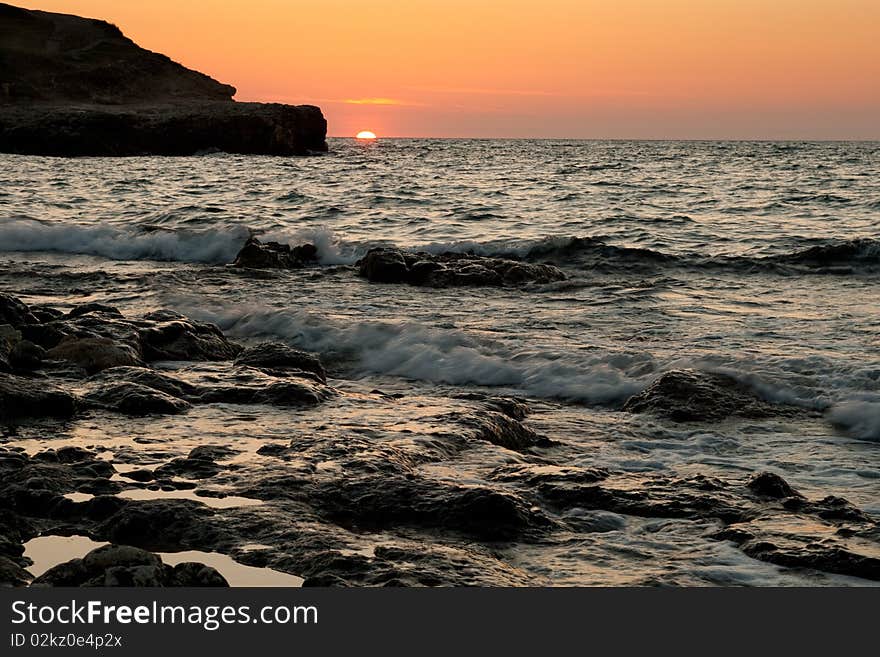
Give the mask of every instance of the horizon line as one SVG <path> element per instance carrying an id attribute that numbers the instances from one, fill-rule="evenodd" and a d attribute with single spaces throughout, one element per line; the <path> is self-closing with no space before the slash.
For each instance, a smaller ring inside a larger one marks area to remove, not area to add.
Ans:
<path id="1" fill-rule="evenodd" d="M 880 143 L 880 136 L 864 138 L 859 137 L 779 138 L 753 137 L 740 137 L 730 138 L 720 137 L 698 138 L 630 137 L 586 137 L 490 136 L 483 137 L 465 136 L 428 136 L 396 135 L 386 136 L 378 135 L 376 141 L 413 139 L 436 140 L 511 141 L 610 141 L 631 142 L 635 141 L 648 142 L 740 142 L 744 143 L 753 142 L 780 143 L 811 142 L 838 143 Z M 338 139 L 357 140 L 357 137 L 349 135 L 328 135 L 327 139 Z"/>

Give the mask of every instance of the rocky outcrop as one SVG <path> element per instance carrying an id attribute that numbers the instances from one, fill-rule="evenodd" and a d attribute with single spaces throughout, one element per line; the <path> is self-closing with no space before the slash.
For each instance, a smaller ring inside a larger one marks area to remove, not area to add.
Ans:
<path id="1" fill-rule="evenodd" d="M 311 244 L 306 244 L 292 248 L 287 244 L 283 244 L 276 242 L 262 242 L 256 238 L 251 237 L 237 255 L 233 265 L 237 267 L 257 269 L 297 269 L 317 260 L 317 248 Z"/>
<path id="2" fill-rule="evenodd" d="M 171 415 L 187 412 L 193 404 L 223 403 L 286 406 L 316 405 L 332 397 L 334 392 L 326 383 L 326 371 L 317 356 L 277 343 L 262 343 L 246 349 L 228 339 L 217 326 L 188 318 L 169 310 L 154 311 L 136 319 L 127 317 L 114 307 L 98 304 L 78 305 L 66 313 L 49 308 L 32 309 L 11 294 L 0 295 L 0 311 L 19 328 L 0 323 L 0 422 L 32 417 L 72 417 L 78 409 L 110 411 L 132 416 Z M 154 361 L 174 361 L 183 366 L 175 375 L 146 366 Z M 82 379 L 77 396 L 68 391 L 71 379 Z"/>
<path id="3" fill-rule="evenodd" d="M 30 417 L 69 417 L 73 415 L 77 407 L 75 396 L 43 380 L 26 378 L 9 374 L 0 373 L 0 422 L 15 418 Z"/>
<path id="4" fill-rule="evenodd" d="M 0 3 L 0 152 L 66 156 L 89 155 L 115 156 L 148 154 L 183 155 L 215 150 L 236 153 L 296 155 L 326 150 L 326 121 L 318 107 L 234 102 L 235 88 L 180 65 L 165 56 L 142 49 L 109 23 L 67 15 L 23 9 Z"/>
<path id="5" fill-rule="evenodd" d="M 675 370 L 663 374 L 643 391 L 627 400 L 622 409 L 635 413 L 649 413 L 678 422 L 702 422 L 722 420 L 730 417 L 761 418 L 798 414 L 803 414 L 805 410 L 786 405 L 769 403 L 758 397 L 756 393 L 734 378 L 724 374 L 690 370 Z"/>
<path id="6" fill-rule="evenodd" d="M 227 587 L 228 583 L 218 571 L 203 564 L 189 562 L 172 566 L 165 564 L 159 556 L 138 548 L 119 545 L 106 545 L 93 550 L 80 559 L 76 559 L 57 565 L 33 581 L 33 586 L 95 587 Z"/>
<path id="7" fill-rule="evenodd" d="M 546 283 L 565 280 L 565 274 L 554 265 L 528 263 L 510 259 L 485 257 L 467 253 L 446 253 L 438 255 L 421 252 L 415 253 L 385 248 L 373 248 L 357 264 L 360 275 L 373 282 L 384 283 L 401 283 L 430 287 L 479 286 L 500 286 L 530 283 Z"/>

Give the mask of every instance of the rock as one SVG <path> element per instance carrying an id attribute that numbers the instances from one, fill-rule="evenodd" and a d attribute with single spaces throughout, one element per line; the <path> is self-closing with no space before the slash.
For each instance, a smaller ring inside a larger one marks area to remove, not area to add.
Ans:
<path id="1" fill-rule="evenodd" d="M 177 313 L 166 309 L 147 314 L 144 318 L 150 325 L 141 329 L 140 336 L 144 357 L 147 361 L 166 360 L 197 360 L 208 361 L 231 360 L 241 351 L 241 347 L 229 341 L 216 325 L 191 320 Z"/>
<path id="2" fill-rule="evenodd" d="M 0 555 L 0 588 L 11 587 L 20 587 L 27 586 L 32 578 L 30 574 L 24 568 L 14 561 L 6 556 Z"/>
<path id="3" fill-rule="evenodd" d="M 134 547 L 118 545 L 106 545 L 91 551 L 82 558 L 57 565 L 33 581 L 33 586 L 126 587 L 220 586 L 228 586 L 226 580 L 214 569 L 203 564 L 193 563 L 184 563 L 174 567 L 164 564 L 158 555 Z"/>
<path id="4" fill-rule="evenodd" d="M 84 556 L 82 560 L 84 568 L 88 571 L 102 571 L 115 566 L 156 566 L 162 563 L 161 559 L 156 555 L 138 548 L 119 545 L 107 545 L 93 550 Z"/>
<path id="5" fill-rule="evenodd" d="M 511 417 L 502 413 L 493 411 L 486 411 L 475 416 L 471 421 L 476 425 L 478 429 L 475 435 L 478 439 L 487 441 L 495 445 L 515 451 L 526 451 L 535 447 L 551 447 L 554 443 L 545 437 L 538 434 Z"/>
<path id="6" fill-rule="evenodd" d="M 517 398 L 506 398 L 491 398 L 486 401 L 486 406 L 491 410 L 502 413 L 515 420 L 522 421 L 532 412 L 529 406 L 524 400 Z"/>
<path id="7" fill-rule="evenodd" d="M 357 263 L 360 275 L 373 282 L 388 283 L 403 283 L 410 282 L 410 272 L 405 258 L 401 252 L 393 249 L 376 248 L 369 251 L 364 258 Z"/>
<path id="8" fill-rule="evenodd" d="M 228 587 L 229 585 L 226 579 L 214 568 L 200 563 L 190 562 L 184 562 L 175 566 L 169 575 L 165 586 L 180 587 Z"/>
<path id="9" fill-rule="evenodd" d="M 47 357 L 47 353 L 45 349 L 27 340 L 19 340 L 13 347 L 9 355 L 9 362 L 15 369 L 30 370 L 38 369 Z"/>
<path id="10" fill-rule="evenodd" d="M 209 379 L 205 378 L 200 381 L 202 391 L 196 401 L 203 403 L 264 404 L 282 406 L 317 405 L 334 395 L 333 390 L 324 384 L 309 378 L 279 378 L 251 367 L 236 367 L 233 371 L 224 372 L 222 376 L 214 376 Z"/>
<path id="11" fill-rule="evenodd" d="M 235 360 L 235 364 L 270 370 L 298 370 L 304 372 L 309 372 L 317 376 L 321 382 L 326 382 L 326 372 L 319 358 L 306 352 L 292 348 L 282 343 L 274 342 L 266 342 L 245 349 Z"/>
<path id="12" fill-rule="evenodd" d="M 141 49 L 112 25 L 102 21 L 9 7 L 3 14 L 0 60 L 4 61 L 3 84 L 0 88 L 0 152 L 70 156 L 93 155 L 186 155 L 213 150 L 281 155 L 304 154 L 326 150 L 326 121 L 317 107 L 233 102 L 235 88 L 184 67 L 165 56 Z"/>
<path id="13" fill-rule="evenodd" d="M 88 373 L 95 373 L 105 369 L 123 366 L 141 365 L 137 352 L 129 346 L 106 337 L 80 338 L 68 336 L 62 339 L 58 345 L 48 350 L 47 354 L 49 358 L 68 361 L 82 368 Z"/>
<path id="14" fill-rule="evenodd" d="M 331 518 L 351 528 L 388 530 L 404 526 L 431 528 L 467 535 L 484 541 L 503 541 L 521 538 L 531 532 L 546 528 L 550 522 L 518 496 L 484 487 L 458 487 L 416 477 L 383 476 L 346 480 L 338 480 L 319 487 L 310 501 Z"/>
<path id="15" fill-rule="evenodd" d="M 76 412 L 77 404 L 75 397 L 57 387 L 42 380 L 25 378 L 8 374 L 0 373 L 0 420 L 7 420 L 26 417 L 71 417 Z"/>
<path id="16" fill-rule="evenodd" d="M 566 279 L 564 273 L 553 265 L 527 263 L 500 258 L 493 258 L 461 253 L 447 253 L 436 255 L 425 253 L 411 253 L 389 248 L 373 248 L 357 263 L 360 275 L 373 282 L 390 283 L 408 283 L 414 285 L 433 287 L 518 285 L 526 283 L 547 283 Z"/>
<path id="17" fill-rule="evenodd" d="M 0 293 L 0 324 L 7 324 L 17 328 L 24 324 L 38 323 L 38 319 L 31 313 L 28 306 L 15 296 L 5 293 Z"/>
<path id="18" fill-rule="evenodd" d="M 162 477 L 183 477 L 191 479 L 206 479 L 216 476 L 222 469 L 213 459 L 208 456 L 190 453 L 187 458 L 177 458 L 155 469 L 155 475 Z"/>
<path id="19" fill-rule="evenodd" d="M 124 366 L 106 369 L 89 378 L 91 382 L 100 383 L 133 383 L 151 388 L 181 399 L 187 399 L 198 396 L 200 392 L 199 388 L 179 378 L 144 367 L 135 367 Z"/>
<path id="20" fill-rule="evenodd" d="M 179 551 L 194 541 L 202 543 L 211 542 L 211 538 L 222 531 L 222 527 L 213 523 L 213 510 L 194 500 L 147 500 L 128 503 L 106 519 L 96 530 L 97 534 L 106 540 L 158 551 Z"/>
<path id="21" fill-rule="evenodd" d="M 187 402 L 155 389 L 135 383 L 122 382 L 124 383 L 111 383 L 99 386 L 93 389 L 85 395 L 84 400 L 87 404 L 133 416 L 156 415 L 171 415 L 181 413 L 189 409 L 191 405 Z"/>
<path id="22" fill-rule="evenodd" d="M 98 303 L 88 303 L 75 306 L 66 314 L 66 318 L 76 318 L 88 314 L 97 313 L 123 318 L 123 314 L 115 307 Z"/>
<path id="23" fill-rule="evenodd" d="M 21 333 L 8 324 L 0 325 L 0 372 L 10 372 L 14 369 L 11 360 L 11 355 L 15 345 L 21 340 Z"/>
<path id="24" fill-rule="evenodd" d="M 748 488 L 758 495 L 765 497 L 780 499 L 793 497 L 802 498 L 803 496 L 795 490 L 781 477 L 775 473 L 767 472 L 762 472 L 753 476 L 746 484 Z"/>
<path id="25" fill-rule="evenodd" d="M 744 553 L 753 558 L 789 568 L 806 568 L 876 581 L 880 581 L 880 558 L 867 554 L 862 554 L 843 546 L 804 539 L 797 536 L 774 536 L 769 540 L 758 538 L 746 542 L 740 546 Z"/>
<path id="26" fill-rule="evenodd" d="M 237 267 L 260 269 L 295 269 L 304 267 L 308 263 L 317 262 L 317 248 L 311 244 L 307 244 L 291 248 L 288 244 L 273 242 L 264 243 L 256 238 L 251 237 L 237 255 L 233 265 Z"/>
<path id="27" fill-rule="evenodd" d="M 622 409 L 634 413 L 649 413 L 678 422 L 702 421 L 707 422 L 722 420 L 733 416 L 747 418 L 761 418 L 802 413 L 800 409 L 788 406 L 771 404 L 757 397 L 755 393 L 732 377 L 722 374 L 690 370 L 666 372 L 640 393 L 628 399 Z"/>

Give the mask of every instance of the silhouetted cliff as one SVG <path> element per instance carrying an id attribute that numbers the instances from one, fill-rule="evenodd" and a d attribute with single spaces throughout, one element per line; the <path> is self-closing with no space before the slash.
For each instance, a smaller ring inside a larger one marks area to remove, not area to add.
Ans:
<path id="1" fill-rule="evenodd" d="M 234 102 L 235 88 L 178 64 L 166 56 L 142 49 L 107 22 L 62 14 L 28 10 L 0 3 L 0 152 L 57 155 L 89 155 L 188 154 L 208 150 L 286 155 L 326 150 L 326 121 L 318 107 Z"/>

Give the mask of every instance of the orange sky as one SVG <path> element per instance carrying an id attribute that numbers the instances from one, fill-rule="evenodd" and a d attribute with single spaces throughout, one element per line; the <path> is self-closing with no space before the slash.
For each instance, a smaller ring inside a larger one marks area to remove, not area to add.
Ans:
<path id="1" fill-rule="evenodd" d="M 29 7 L 108 19 L 144 47 L 161 52 L 238 88 L 237 99 L 318 104 L 328 118 L 330 135 L 350 136 L 365 128 L 384 136 L 417 136 L 643 138 L 880 138 L 880 0 L 148 0 L 34 0 Z"/>

